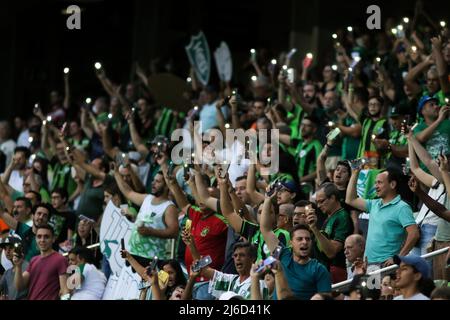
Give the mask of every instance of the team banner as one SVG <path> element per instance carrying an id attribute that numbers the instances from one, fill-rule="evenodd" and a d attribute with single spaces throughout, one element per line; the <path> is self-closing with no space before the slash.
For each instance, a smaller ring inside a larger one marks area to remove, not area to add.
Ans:
<path id="1" fill-rule="evenodd" d="M 192 36 L 189 45 L 185 47 L 186 52 L 191 65 L 194 69 L 198 80 L 205 86 L 208 84 L 210 76 L 211 66 L 211 60 L 209 46 L 206 38 L 203 32 L 201 32 L 195 36 Z"/>
<path id="2" fill-rule="evenodd" d="M 222 41 L 219 47 L 218 47 L 214 53 L 214 55 L 219 77 L 223 82 L 230 82 L 232 77 L 232 61 L 230 49 L 226 43 Z"/>

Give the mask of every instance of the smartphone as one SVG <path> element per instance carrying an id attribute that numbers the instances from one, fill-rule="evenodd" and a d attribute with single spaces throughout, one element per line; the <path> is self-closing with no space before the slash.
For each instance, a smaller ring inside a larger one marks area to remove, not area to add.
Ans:
<path id="1" fill-rule="evenodd" d="M 293 68 L 291 68 L 287 70 L 287 75 L 289 83 L 293 84 L 294 82 L 295 84 L 295 69 Z"/>
<path id="2" fill-rule="evenodd" d="M 273 252 L 272 252 L 271 256 L 278 260 L 280 256 L 282 249 L 282 247 L 281 246 L 277 246 Z"/>
<path id="3" fill-rule="evenodd" d="M 212 259 L 210 256 L 206 256 L 196 262 L 192 267 L 192 271 L 195 272 L 199 272 L 199 271 L 212 263 Z"/>
<path id="4" fill-rule="evenodd" d="M 442 145 L 440 148 L 440 156 L 443 157 L 445 156 L 444 152 L 444 148 Z"/>
<path id="5" fill-rule="evenodd" d="M 61 131 L 60 131 L 62 135 L 66 136 L 67 122 L 64 122 L 63 126 L 61 127 Z"/>
<path id="6" fill-rule="evenodd" d="M 169 274 L 163 270 L 160 270 L 158 273 L 159 286 L 162 287 L 164 287 L 169 279 Z"/>
<path id="7" fill-rule="evenodd" d="M 192 220 L 188 219 L 187 219 L 185 223 L 184 229 L 188 232 L 192 231 L 191 230 L 192 224 Z"/>
<path id="8" fill-rule="evenodd" d="M 282 184 L 279 182 L 275 182 L 271 184 L 268 194 L 269 197 L 273 195 L 274 193 L 279 191 L 282 187 Z"/>
<path id="9" fill-rule="evenodd" d="M 351 168 L 354 170 L 358 169 L 359 168 L 365 164 L 366 162 L 367 161 L 363 158 L 359 158 L 361 159 L 357 159 L 350 161 Z"/>
<path id="10" fill-rule="evenodd" d="M 23 245 L 20 243 L 15 243 L 14 246 L 14 254 L 16 254 L 19 259 L 23 257 L 24 255 Z"/>
<path id="11" fill-rule="evenodd" d="M 264 260 L 262 265 L 255 271 L 257 272 L 261 272 L 268 266 L 272 265 L 273 263 L 277 261 L 277 259 L 272 256 L 270 256 Z"/>
<path id="12" fill-rule="evenodd" d="M 125 249 L 125 242 L 124 238 L 121 238 L 121 250 L 124 251 Z"/>
<path id="13" fill-rule="evenodd" d="M 335 128 L 334 130 L 330 131 L 328 135 L 327 136 L 327 140 L 329 140 L 333 141 L 340 135 L 341 131 L 339 128 Z"/>
<path id="14" fill-rule="evenodd" d="M 151 276 L 152 273 L 155 269 L 156 271 L 158 261 L 158 257 L 155 256 L 152 260 L 149 265 L 149 268 L 147 270 L 147 275 Z"/>

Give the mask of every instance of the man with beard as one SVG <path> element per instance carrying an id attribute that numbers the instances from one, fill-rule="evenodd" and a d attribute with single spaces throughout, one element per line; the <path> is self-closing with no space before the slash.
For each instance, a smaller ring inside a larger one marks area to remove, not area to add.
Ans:
<path id="1" fill-rule="evenodd" d="M 359 146 L 357 158 L 368 158 L 372 167 L 382 168 L 384 164 L 381 158 L 381 154 L 377 148 L 377 144 L 380 139 L 389 139 L 389 124 L 386 118 L 382 114 L 384 99 L 378 96 L 375 96 L 369 99 L 368 108 L 368 117 L 363 121 L 361 135 L 361 140 Z"/>
<path id="2" fill-rule="evenodd" d="M 128 184 L 124 182 L 123 178 L 120 174 L 116 165 L 115 167 L 114 176 L 120 190 L 125 197 L 140 207 L 130 238 L 128 245 L 130 252 L 141 265 L 146 265 L 156 256 L 160 259 L 167 259 L 167 253 L 168 239 L 176 238 L 178 234 L 178 211 L 175 205 L 169 199 L 169 189 L 161 172 L 156 175 L 152 183 L 151 194 L 141 194 L 133 191 Z"/>
<path id="3" fill-rule="evenodd" d="M 23 185 L 25 177 L 26 169 L 27 162 L 30 155 L 29 149 L 25 147 L 17 147 L 14 151 L 13 159 L 5 171 L 1 178 L 4 184 L 9 184 L 10 187 L 17 191 L 21 193 L 23 192 Z"/>
<path id="4" fill-rule="evenodd" d="M 235 243 L 233 250 L 233 260 L 238 274 L 226 274 L 208 267 L 201 270 L 201 275 L 206 278 L 211 279 L 209 285 L 211 294 L 218 299 L 224 292 L 233 292 L 248 300 L 250 299 L 251 289 L 251 281 L 250 272 L 252 265 L 256 260 L 256 248 L 248 242 Z M 264 299 L 268 299 L 268 290 L 264 281 L 260 280 L 261 295 Z"/>
<path id="5" fill-rule="evenodd" d="M 18 198 L 14 201 L 13 213 L 13 217 L 17 220 L 16 221 L 29 225 L 27 226 L 32 226 L 32 221 L 31 216 L 32 206 L 31 202 L 27 198 L 22 197 Z"/>
<path id="6" fill-rule="evenodd" d="M 361 168 L 356 168 L 352 173 L 346 197 L 346 203 L 359 210 L 369 214 L 369 225 L 365 255 L 368 259 L 368 263 L 380 266 L 388 266 L 393 264 L 393 257 L 397 254 L 404 256 L 408 254 L 417 242 L 420 236 L 412 211 L 410 206 L 402 200 L 398 192 L 400 177 L 398 173 L 388 170 L 381 172 L 376 178 L 375 184 L 377 199 L 373 200 L 369 200 L 358 198 L 356 190 L 356 184 Z"/>
<path id="7" fill-rule="evenodd" d="M 295 225 L 291 233 L 290 247 L 281 244 L 281 251 L 279 258 L 286 276 L 289 287 L 297 298 L 303 300 L 308 300 L 317 293 L 326 293 L 331 292 L 331 280 L 330 275 L 325 266 L 320 263 L 315 259 L 311 259 L 312 239 L 312 235 L 310 229 L 304 225 Z M 272 253 L 280 245 L 279 241 L 271 227 L 271 223 L 270 210 L 264 210 L 261 219 L 261 232 L 268 248 Z M 273 197 L 268 197 L 264 204 L 267 208 L 271 206 L 270 202 Z"/>
<path id="8" fill-rule="evenodd" d="M 17 221 L 12 217 L 8 213 L 0 211 L 0 218 L 8 225 L 10 229 L 15 230 L 16 234 L 21 237 L 23 241 L 24 255 L 26 261 L 30 261 L 33 257 L 38 255 L 39 253 L 35 237 L 37 229 L 42 225 L 46 225 L 51 217 L 52 210 L 53 210 L 51 206 L 47 204 L 41 204 L 33 208 L 32 215 L 33 224 L 32 227 Z"/>
<path id="9" fill-rule="evenodd" d="M 333 283 L 343 282 L 347 279 L 345 258 L 344 253 L 344 243 L 347 237 L 353 233 L 353 224 L 349 214 L 341 205 L 339 197 L 339 191 L 335 185 L 331 183 L 325 183 L 316 194 L 316 200 L 318 207 L 328 217 L 321 228 L 317 228 L 317 217 L 314 209 L 310 208 L 306 211 L 306 219 L 307 223 L 315 237 L 315 243 L 316 247 L 315 254 L 316 258 L 328 268 L 331 274 Z"/>
<path id="10" fill-rule="evenodd" d="M 439 107 L 437 99 L 429 96 L 425 96 L 420 100 L 418 108 L 418 113 L 423 116 L 424 121 L 417 126 L 414 130 L 414 134 L 419 142 L 424 146 L 432 158 L 435 159 L 439 156 L 442 147 L 443 154 L 447 154 L 450 153 L 450 120 L 446 119 L 450 112 L 450 107 L 448 106 Z"/>
<path id="11" fill-rule="evenodd" d="M 66 275 L 68 264 L 66 258 L 53 250 L 52 247 L 55 239 L 52 228 L 46 224 L 39 226 L 36 230 L 36 242 L 39 248 L 39 255 L 34 257 L 30 262 L 25 272 L 22 271 L 23 257 L 15 254 L 13 260 L 15 271 L 15 282 L 16 290 L 20 291 L 28 288 L 27 300 L 57 300 L 61 297 L 61 300 L 68 300 L 69 296 L 69 291 L 67 287 L 67 275 Z"/>
<path id="12" fill-rule="evenodd" d="M 54 227 L 55 241 L 55 250 L 59 250 L 59 248 L 64 248 L 70 245 L 70 241 L 75 231 L 76 217 L 73 211 L 70 210 L 68 206 L 68 198 L 67 191 L 63 189 L 57 188 L 52 192 L 51 197 L 51 203 L 54 209 L 55 209 L 49 223 Z"/>

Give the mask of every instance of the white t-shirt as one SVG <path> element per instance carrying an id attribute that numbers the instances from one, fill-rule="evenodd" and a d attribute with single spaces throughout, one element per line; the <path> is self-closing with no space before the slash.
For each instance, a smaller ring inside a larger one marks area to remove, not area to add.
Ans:
<path id="1" fill-rule="evenodd" d="M 216 270 L 214 273 L 213 279 L 210 281 L 209 286 L 208 292 L 213 296 L 219 299 L 223 293 L 231 291 L 243 297 L 244 299 L 249 300 L 251 296 L 251 277 L 246 278 L 241 284 L 240 280 L 240 276 L 233 274 L 226 274 Z M 264 299 L 268 299 L 268 290 L 266 285 L 264 281 L 260 279 L 260 285 L 261 295 Z"/>
<path id="2" fill-rule="evenodd" d="M 422 206 L 416 219 L 417 224 L 423 223 L 421 224 L 428 224 L 432 225 L 437 226 L 441 219 L 435 214 L 424 204 Z M 436 189 L 430 188 L 428 194 L 431 198 L 435 200 L 444 206 L 447 196 L 446 190 L 444 184 L 440 183 L 435 178 L 432 183 L 433 186 L 437 185 Z"/>
<path id="3" fill-rule="evenodd" d="M 394 298 L 394 300 L 430 300 L 429 298 L 421 293 L 419 293 L 411 297 L 406 299 L 401 295 L 397 297 Z"/>
<path id="4" fill-rule="evenodd" d="M 5 154 L 6 158 L 6 166 L 8 166 L 12 160 L 13 155 L 16 147 L 16 143 L 12 140 L 11 139 L 1 143 L 0 144 L 0 150 Z"/>
<path id="5" fill-rule="evenodd" d="M 19 192 L 23 193 L 23 188 L 24 176 L 22 176 L 20 175 L 20 171 L 16 170 L 13 170 L 9 181 L 9 186 L 13 188 L 15 190 Z"/>
<path id="6" fill-rule="evenodd" d="M 85 264 L 83 272 L 84 281 L 82 283 L 81 288 L 75 291 L 71 297 L 71 300 L 101 300 L 106 286 L 107 280 L 104 274 L 98 270 L 94 265 L 90 264 Z"/>
<path id="7" fill-rule="evenodd" d="M 17 145 L 29 148 L 30 146 L 29 137 L 29 130 L 27 129 L 23 131 L 22 131 L 19 136 L 17 141 Z"/>

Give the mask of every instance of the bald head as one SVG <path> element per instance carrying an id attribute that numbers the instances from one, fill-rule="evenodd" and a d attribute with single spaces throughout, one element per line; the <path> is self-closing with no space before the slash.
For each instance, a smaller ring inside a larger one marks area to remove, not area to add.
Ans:
<path id="1" fill-rule="evenodd" d="M 351 235 L 346 239 L 344 247 L 345 251 L 345 255 L 347 259 L 350 263 L 353 263 L 356 259 L 360 258 L 362 259 L 364 254 L 365 248 L 365 238 L 358 234 L 354 234 L 356 235 Z"/>

